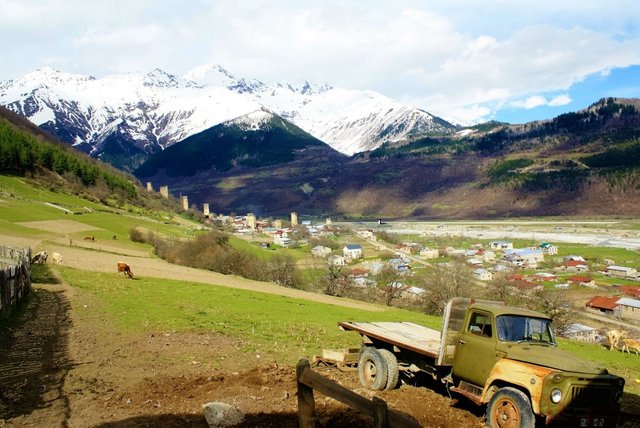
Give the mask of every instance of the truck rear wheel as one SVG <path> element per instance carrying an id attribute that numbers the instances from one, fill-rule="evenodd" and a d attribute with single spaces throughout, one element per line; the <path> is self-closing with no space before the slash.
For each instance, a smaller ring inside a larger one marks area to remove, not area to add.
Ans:
<path id="1" fill-rule="evenodd" d="M 535 424 L 535 420 L 530 401 L 526 394 L 516 388 L 508 387 L 504 387 L 497 391 L 488 404 L 486 415 L 487 425 L 491 428 L 534 428 Z"/>
<path id="2" fill-rule="evenodd" d="M 390 351 L 386 349 L 378 349 L 378 350 L 385 360 L 387 367 L 387 381 L 386 385 L 384 389 L 386 390 L 395 389 L 398 384 L 399 378 L 399 371 L 397 359 L 395 355 Z"/>
<path id="3" fill-rule="evenodd" d="M 387 386 L 388 370 L 386 360 L 376 348 L 368 347 L 361 351 L 361 352 L 358 364 L 358 371 L 360 383 L 365 387 L 376 390 L 382 390 Z"/>

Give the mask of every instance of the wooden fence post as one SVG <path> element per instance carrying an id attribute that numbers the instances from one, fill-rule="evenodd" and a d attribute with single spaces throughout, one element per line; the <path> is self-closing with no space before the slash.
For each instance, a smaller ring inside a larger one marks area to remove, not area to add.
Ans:
<path id="1" fill-rule="evenodd" d="M 385 401 L 375 395 L 372 400 L 374 404 L 374 424 L 376 428 L 388 428 L 389 426 L 388 409 L 386 401 Z"/>
<path id="2" fill-rule="evenodd" d="M 315 402 L 313 394 L 313 388 L 303 384 L 300 380 L 305 370 L 310 370 L 310 365 L 308 359 L 300 359 L 296 367 L 297 383 L 298 409 L 299 428 L 315 428 L 317 421 L 315 411 Z"/>

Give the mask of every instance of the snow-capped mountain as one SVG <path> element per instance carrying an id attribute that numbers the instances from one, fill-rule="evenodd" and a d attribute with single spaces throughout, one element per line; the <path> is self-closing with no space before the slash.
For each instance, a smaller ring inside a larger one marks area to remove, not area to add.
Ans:
<path id="1" fill-rule="evenodd" d="M 306 82 L 298 87 L 285 83 L 266 84 L 255 79 L 239 78 L 218 65 L 206 65 L 195 68 L 180 78 L 158 69 L 149 72 L 112 75 L 101 78 L 66 73 L 47 68 L 40 69 L 17 79 L 0 82 L 0 104 L 23 116 L 67 142 L 96 157 L 101 157 L 104 152 L 117 153 L 126 158 L 133 152 L 152 154 L 205 129 L 264 107 L 285 118 L 338 151 L 348 155 L 374 149 L 385 142 L 401 140 L 410 135 L 431 132 L 449 133 L 455 130 L 454 126 L 421 110 L 403 105 L 394 100 L 374 92 L 318 86 Z M 124 162 L 125 169 L 135 168 Z"/>

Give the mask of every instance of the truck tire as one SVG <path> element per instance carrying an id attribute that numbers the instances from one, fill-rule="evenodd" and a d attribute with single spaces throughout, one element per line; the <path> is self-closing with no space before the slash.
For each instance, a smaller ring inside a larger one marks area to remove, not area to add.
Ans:
<path id="1" fill-rule="evenodd" d="M 360 356 L 358 364 L 358 372 L 360 383 L 365 387 L 376 390 L 382 390 L 387 386 L 388 370 L 386 360 L 376 348 L 368 347 L 366 349 L 362 350 Z"/>
<path id="2" fill-rule="evenodd" d="M 486 416 L 487 425 L 491 428 L 535 428 L 535 418 L 530 401 L 525 393 L 515 388 L 509 387 L 505 387 L 498 390 L 492 398 L 487 407 Z"/>
<path id="3" fill-rule="evenodd" d="M 378 350 L 385 360 L 387 367 L 387 381 L 386 385 L 384 389 L 387 390 L 394 389 L 397 387 L 399 379 L 399 371 L 397 359 L 395 355 L 390 351 L 386 349 L 378 349 Z"/>

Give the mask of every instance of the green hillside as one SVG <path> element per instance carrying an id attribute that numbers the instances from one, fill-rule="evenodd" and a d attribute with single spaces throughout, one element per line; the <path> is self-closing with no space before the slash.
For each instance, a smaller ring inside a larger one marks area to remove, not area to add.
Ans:
<path id="1" fill-rule="evenodd" d="M 312 149 L 332 151 L 328 146 L 291 123 L 273 114 L 267 121 L 256 128 L 230 123 L 223 123 L 189 137 L 182 141 L 151 157 L 134 172 L 139 177 L 150 177 L 162 170 L 170 177 L 195 175 L 200 171 L 213 171 L 224 172 L 234 168 L 241 169 L 262 167 L 285 163 L 295 160 L 297 152 Z"/>

